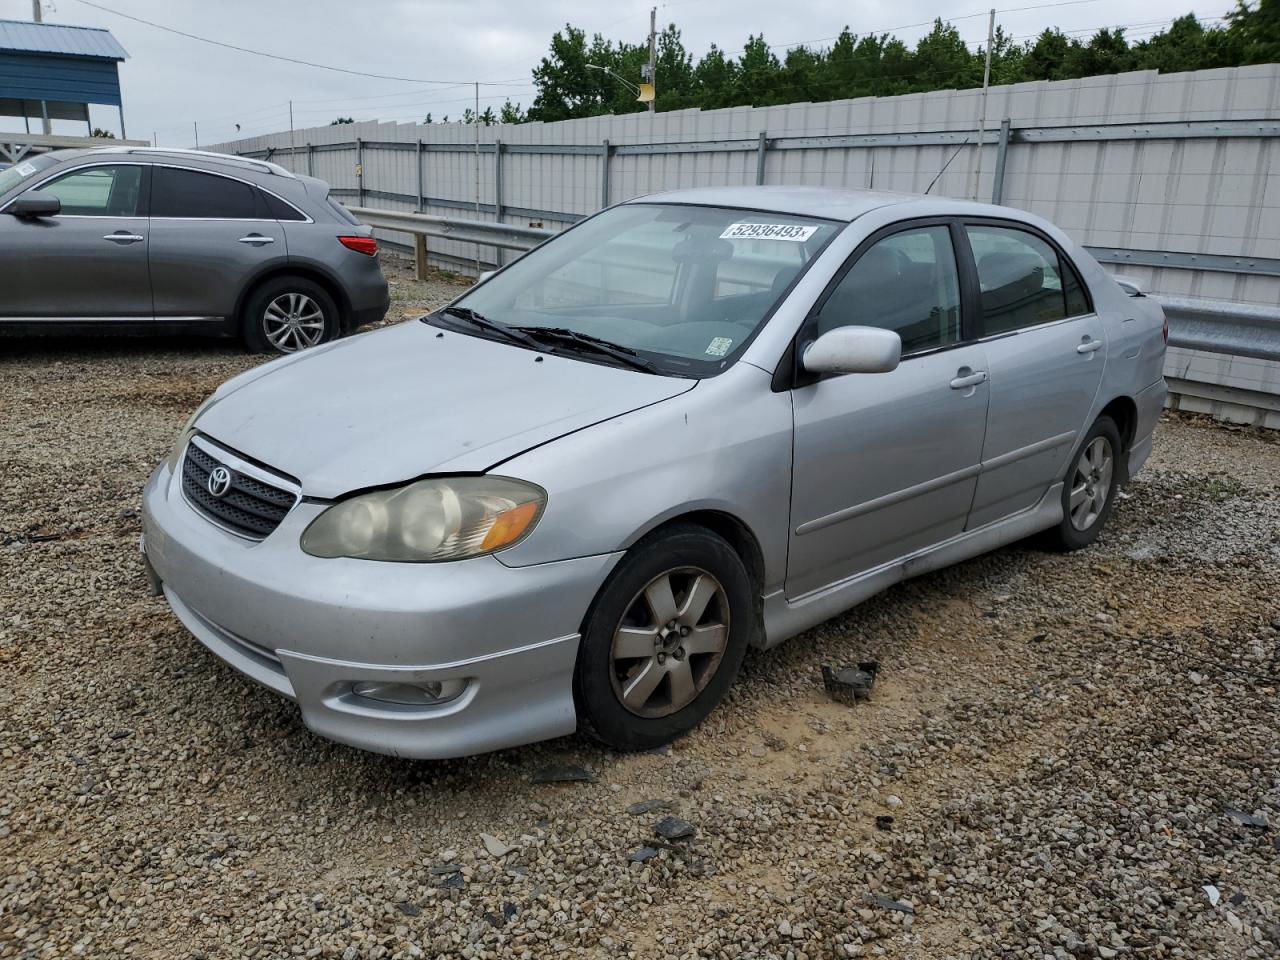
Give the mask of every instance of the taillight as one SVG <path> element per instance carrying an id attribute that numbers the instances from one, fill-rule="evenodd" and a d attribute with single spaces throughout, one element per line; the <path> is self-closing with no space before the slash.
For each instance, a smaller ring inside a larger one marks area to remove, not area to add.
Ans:
<path id="1" fill-rule="evenodd" d="M 367 255 L 372 256 L 377 253 L 377 239 L 371 236 L 339 236 L 338 239 L 342 245 L 356 252 Z"/>
<path id="2" fill-rule="evenodd" d="M 1164 342 L 1167 346 L 1169 339 L 1169 324 L 1167 316 L 1165 316 L 1163 322 L 1163 328 L 1162 333 Z"/>

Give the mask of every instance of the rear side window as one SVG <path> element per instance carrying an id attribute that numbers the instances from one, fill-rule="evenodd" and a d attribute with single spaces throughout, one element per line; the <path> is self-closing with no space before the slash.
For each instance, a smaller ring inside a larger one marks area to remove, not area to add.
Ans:
<path id="1" fill-rule="evenodd" d="M 875 243 L 860 256 L 823 305 L 817 319 L 817 334 L 845 325 L 873 326 L 896 331 L 901 336 L 904 355 L 945 347 L 960 341 L 960 290 L 956 262 L 948 226 L 931 226 L 897 232 Z"/>
<path id="2" fill-rule="evenodd" d="M 989 336 L 1089 313 L 1090 308 L 1084 289 L 1073 268 L 1062 260 L 1056 250 L 1039 236 L 1024 230 L 983 225 L 966 225 L 966 230 L 973 254 L 980 286 L 983 336 Z"/>
<path id="3" fill-rule="evenodd" d="M 303 221 L 307 218 L 290 204 L 265 191 L 260 191 L 269 217 L 281 221 Z"/>
<path id="4" fill-rule="evenodd" d="M 73 171 L 43 185 L 40 191 L 57 197 L 61 203 L 61 214 L 71 216 L 104 217 L 132 217 L 138 214 L 143 169 L 137 165 L 102 165 Z"/>
<path id="5" fill-rule="evenodd" d="M 190 170 L 156 166 L 153 170 L 153 180 L 151 200 L 151 216 L 155 218 L 219 219 L 259 219 L 257 191 L 249 184 L 221 176 Z"/>

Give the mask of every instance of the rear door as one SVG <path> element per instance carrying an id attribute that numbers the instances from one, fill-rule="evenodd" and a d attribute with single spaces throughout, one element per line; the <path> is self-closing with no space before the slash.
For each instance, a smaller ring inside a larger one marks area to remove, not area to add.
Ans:
<path id="1" fill-rule="evenodd" d="M 999 220 L 966 223 L 964 230 L 972 256 L 969 264 L 980 295 L 980 331 L 990 367 L 990 397 L 983 463 L 968 527 L 972 529 L 1033 506 L 1064 473 L 1068 456 L 1087 423 L 1106 363 L 1105 331 L 1073 266 L 1045 236 L 1027 226 Z"/>
<path id="2" fill-rule="evenodd" d="M 152 174 L 150 264 L 156 319 L 219 319 L 233 316 L 240 296 L 250 278 L 267 268 L 287 261 L 286 237 L 279 223 L 272 217 L 258 188 L 250 182 L 222 174 L 174 166 L 154 165 Z"/>
<path id="3" fill-rule="evenodd" d="M 104 163 L 79 167 L 32 186 L 61 200 L 62 212 L 54 217 L 26 219 L 0 213 L 0 316 L 9 319 L 58 320 L 62 319 L 151 320 L 152 312 L 151 291 L 148 273 L 148 224 L 145 207 L 147 167 L 136 163 Z"/>
<path id="4" fill-rule="evenodd" d="M 801 335 L 802 344 L 833 328 L 845 325 L 877 326 L 897 331 L 903 340 L 903 359 L 896 370 L 886 373 L 828 376 L 793 389 L 794 445 L 791 533 L 785 593 L 789 600 L 905 556 L 962 532 L 975 490 L 987 413 L 987 375 L 984 348 L 970 340 L 963 326 L 954 230 L 947 222 L 915 223 L 877 233 L 854 254 L 847 271 L 826 293 Z"/>

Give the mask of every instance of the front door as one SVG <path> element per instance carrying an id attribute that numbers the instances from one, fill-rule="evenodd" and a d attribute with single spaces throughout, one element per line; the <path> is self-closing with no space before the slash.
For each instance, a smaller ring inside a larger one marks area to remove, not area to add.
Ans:
<path id="1" fill-rule="evenodd" d="M 101 319 L 151 320 L 152 306 L 148 266 L 148 223 L 144 208 L 146 167 L 136 164 L 102 164 L 78 168 L 37 186 L 41 192 L 57 197 L 62 205 L 60 215 L 43 218 L 20 218 L 0 212 L 0 316 L 9 319 L 59 320 L 84 318 Z"/>
<path id="2" fill-rule="evenodd" d="M 271 218 L 256 187 L 239 179 L 197 170 L 159 165 L 154 168 L 151 201 L 151 271 L 157 319 L 213 319 L 233 316 L 246 281 L 272 265 L 287 262 L 285 234 L 277 220 Z"/>
<path id="3" fill-rule="evenodd" d="M 903 361 L 890 373 L 829 376 L 793 390 L 794 426 L 793 490 L 786 595 L 790 600 L 912 553 L 962 532 L 977 482 L 988 404 L 987 363 L 983 346 L 963 343 L 960 288 L 951 228 L 945 223 L 906 227 L 873 239 L 855 254 L 845 276 L 830 289 L 807 326 L 801 342 L 841 325 L 876 326 L 896 330 L 903 338 Z"/>
<path id="4" fill-rule="evenodd" d="M 968 527 L 975 528 L 1034 506 L 1065 473 L 1072 448 L 1085 430 L 1106 362 L 1105 326 L 1092 308 L 1074 267 L 1043 237 L 1026 229 L 995 223 L 970 223 L 964 229 L 972 251 L 980 293 L 981 331 L 988 358 L 990 378 L 988 425 L 982 456 L 983 466 Z"/>

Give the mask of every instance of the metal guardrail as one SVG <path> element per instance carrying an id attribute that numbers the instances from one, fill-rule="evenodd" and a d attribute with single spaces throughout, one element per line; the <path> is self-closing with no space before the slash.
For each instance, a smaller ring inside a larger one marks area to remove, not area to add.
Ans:
<path id="1" fill-rule="evenodd" d="M 366 224 L 372 227 L 409 233 L 416 236 L 447 238 L 454 241 L 471 242 L 508 249 L 527 250 L 555 235 L 555 231 L 543 228 L 524 227 L 506 224 L 362 207 L 349 207 L 350 212 Z"/>
<path id="2" fill-rule="evenodd" d="M 1280 307 L 1154 294 L 1148 294 L 1164 308 L 1170 327 L 1169 345 L 1232 356 L 1280 361 Z"/>
<path id="3" fill-rule="evenodd" d="M 1170 346 L 1249 358 L 1280 361 L 1280 307 L 1276 307 L 1158 294 L 1146 294 L 1161 305 L 1170 321 Z M 523 251 L 530 249 L 557 233 L 552 230 L 456 218 L 351 206 L 351 212 L 371 227 L 409 233 L 415 236 L 415 257 L 420 275 L 425 267 L 426 249 L 422 237 L 437 237 Z"/>

